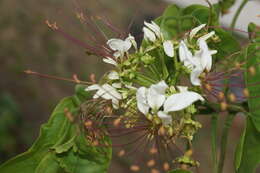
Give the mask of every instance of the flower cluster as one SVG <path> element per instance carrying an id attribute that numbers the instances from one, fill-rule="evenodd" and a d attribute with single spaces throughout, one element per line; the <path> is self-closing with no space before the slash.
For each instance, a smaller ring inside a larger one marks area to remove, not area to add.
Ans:
<path id="1" fill-rule="evenodd" d="M 209 32 L 206 28 L 206 24 L 199 25 L 193 29 L 182 38 L 178 40 L 174 38 L 171 40 L 166 40 L 160 27 L 154 22 L 149 23 L 144 22 L 143 32 L 144 38 L 142 44 L 138 47 L 134 37 L 130 33 L 126 39 L 111 39 L 107 41 L 107 45 L 113 52 L 113 57 L 104 57 L 103 62 L 113 65 L 114 69 L 106 74 L 102 79 L 100 84 L 94 84 L 87 87 L 85 91 L 90 91 L 97 90 L 92 98 L 101 98 L 110 102 L 115 110 L 120 110 L 125 113 L 116 120 L 118 122 L 125 118 L 124 124 L 126 128 L 137 127 L 141 120 L 150 123 L 145 127 L 149 134 L 146 138 L 153 139 L 155 135 L 162 135 L 166 145 L 169 141 L 174 141 L 179 138 L 184 138 L 191 142 L 194 135 L 201 126 L 200 123 L 195 120 L 194 115 L 198 110 L 197 104 L 203 104 L 207 98 L 203 91 L 202 85 L 206 75 L 211 71 L 213 64 L 213 57 L 218 51 L 212 50 L 208 47 L 208 42 L 213 41 L 216 36 L 214 31 Z"/>
<path id="2" fill-rule="evenodd" d="M 113 106 L 115 109 L 119 108 L 119 101 L 127 98 L 122 96 L 127 94 L 128 90 L 136 90 L 136 97 L 137 107 L 140 112 L 146 115 L 150 112 L 157 113 L 162 120 L 167 118 L 168 122 L 165 124 L 170 124 L 169 120 L 171 119 L 168 113 L 174 111 L 179 111 L 186 108 L 191 105 L 196 101 L 200 100 L 204 100 L 200 93 L 193 91 L 195 86 L 201 86 L 201 79 L 204 73 L 210 72 L 212 65 L 212 55 L 216 54 L 217 50 L 210 50 L 207 43 L 207 40 L 214 36 L 215 32 L 212 31 L 197 38 L 198 33 L 207 25 L 203 24 L 195 28 L 181 40 L 177 42 L 173 40 L 165 40 L 159 26 L 154 22 L 149 23 L 145 22 L 143 30 L 144 34 L 144 46 L 141 46 L 139 50 L 137 48 L 137 44 L 134 38 L 131 34 L 125 39 L 111 39 L 107 41 L 107 45 L 114 51 L 114 58 L 106 57 L 102 60 L 109 64 L 115 65 L 116 69 L 107 74 L 107 83 L 101 84 L 95 84 L 86 88 L 87 91 L 94 90 L 98 90 L 93 98 L 97 98 L 100 97 L 107 100 L 112 100 Z M 161 61 L 166 61 L 170 60 L 174 62 L 174 66 L 169 68 L 174 68 L 175 72 L 178 76 L 170 74 L 165 78 L 160 75 L 161 69 L 169 71 L 166 63 Z M 186 74 L 190 75 L 191 91 L 188 90 L 189 83 L 187 86 L 177 86 L 178 82 L 175 78 L 179 78 Z M 140 72 L 145 69 L 157 74 L 156 75 L 160 77 L 157 83 L 152 77 L 149 82 L 149 77 Z M 161 57 L 156 57 L 156 51 L 161 53 L 161 47 L 164 53 Z M 129 51 L 133 46 L 136 51 L 130 55 Z M 139 86 L 143 81 L 147 82 L 146 86 Z M 156 64 L 159 64 L 163 67 L 155 68 Z M 172 81 L 176 82 L 172 86 Z"/>

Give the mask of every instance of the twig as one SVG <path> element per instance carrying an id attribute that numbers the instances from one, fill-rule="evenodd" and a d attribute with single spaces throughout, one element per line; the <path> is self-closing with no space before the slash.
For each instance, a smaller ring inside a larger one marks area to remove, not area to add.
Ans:
<path id="1" fill-rule="evenodd" d="M 29 75 L 33 75 L 38 76 L 44 78 L 52 79 L 56 80 L 60 80 L 64 81 L 71 82 L 79 84 L 84 84 L 88 85 L 93 83 L 90 82 L 87 82 L 78 80 L 75 75 L 73 75 L 73 79 L 65 78 L 54 76 L 49 75 L 45 74 L 43 74 L 29 70 L 26 70 L 23 72 Z"/>

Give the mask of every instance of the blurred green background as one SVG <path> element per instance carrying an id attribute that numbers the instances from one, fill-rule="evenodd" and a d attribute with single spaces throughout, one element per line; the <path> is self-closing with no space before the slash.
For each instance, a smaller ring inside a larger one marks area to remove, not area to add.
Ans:
<path id="1" fill-rule="evenodd" d="M 81 80 L 89 80 L 89 75 L 93 73 L 100 77 L 104 71 L 108 70 L 109 66 L 105 65 L 100 57 L 89 56 L 85 54 L 85 50 L 78 46 L 68 41 L 60 35 L 49 29 L 45 23 L 45 20 L 56 21 L 59 27 L 75 37 L 83 40 L 86 33 L 85 27 L 79 21 L 75 15 L 76 10 L 74 0 L 28 0 L 24 1 L 18 0 L 0 0 L 0 72 L 1 76 L 0 85 L 0 164 L 13 156 L 24 151 L 29 148 L 38 135 L 40 126 L 42 123 L 46 122 L 53 109 L 60 99 L 74 93 L 74 84 L 66 82 L 40 78 L 24 74 L 23 71 L 28 69 L 42 73 L 63 77 L 71 78 L 73 74 L 77 74 Z M 131 28 L 131 32 L 136 36 L 140 36 L 142 30 L 142 26 L 144 19 L 148 21 L 159 16 L 167 5 L 166 3 L 160 0 L 77 0 L 82 9 L 86 9 L 95 15 L 109 16 L 109 18 L 118 28 L 126 29 L 133 18 L 135 22 Z M 210 133 L 206 130 L 210 128 L 210 117 L 201 117 L 204 126 L 198 136 L 199 140 L 195 142 L 196 157 L 201 163 L 201 173 L 210 172 L 211 168 L 210 147 Z M 230 142 L 227 162 L 225 170 L 228 173 L 232 172 L 233 152 L 241 130 L 241 120 L 238 119 L 232 133 Z M 125 161 L 115 158 L 110 168 L 110 172 L 128 172 L 129 168 Z"/>

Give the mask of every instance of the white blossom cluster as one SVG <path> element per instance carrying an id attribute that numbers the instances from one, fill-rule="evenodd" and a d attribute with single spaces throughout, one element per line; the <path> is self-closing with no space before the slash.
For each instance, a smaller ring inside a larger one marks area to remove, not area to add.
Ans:
<path id="1" fill-rule="evenodd" d="M 203 72 L 210 72 L 212 65 L 212 55 L 216 54 L 217 50 L 210 50 L 206 41 L 215 34 L 214 30 L 197 38 L 196 37 L 199 32 L 207 25 L 203 24 L 193 29 L 181 40 L 177 44 L 172 40 L 165 40 L 160 27 L 154 22 L 149 23 L 144 22 L 143 32 L 144 34 L 144 41 L 150 44 L 160 43 L 162 45 L 165 55 L 171 58 L 177 57 L 179 62 L 189 71 L 190 81 L 193 87 L 201 86 L 201 81 L 200 77 Z M 135 92 L 136 102 L 137 108 L 142 114 L 146 115 L 151 114 L 159 117 L 164 125 L 168 125 L 171 124 L 172 120 L 171 112 L 181 111 L 192 105 L 195 101 L 204 101 L 202 94 L 191 90 L 186 86 L 170 86 L 163 80 L 159 81 L 161 82 L 155 83 L 148 87 L 140 86 L 130 86 L 124 85 L 125 89 L 134 90 Z M 98 98 L 100 97 L 107 100 L 112 100 L 113 106 L 115 109 L 120 108 L 120 102 L 123 98 L 123 94 L 120 89 L 122 89 L 123 85 L 119 82 L 120 76 L 117 71 L 112 71 L 107 76 L 108 80 L 117 82 L 101 84 L 95 84 L 87 87 L 85 91 L 97 90 L 97 91 L 93 98 Z M 129 50 L 133 47 L 138 52 L 137 44 L 134 37 L 130 34 L 126 39 L 111 39 L 106 42 L 109 48 L 114 51 L 113 58 L 109 57 L 103 59 L 104 62 L 118 67 L 125 57 L 129 56 Z M 196 49 L 190 49 L 189 47 L 190 42 L 195 39 L 196 38 Z M 170 89 L 176 91 L 170 94 L 165 91 Z"/>

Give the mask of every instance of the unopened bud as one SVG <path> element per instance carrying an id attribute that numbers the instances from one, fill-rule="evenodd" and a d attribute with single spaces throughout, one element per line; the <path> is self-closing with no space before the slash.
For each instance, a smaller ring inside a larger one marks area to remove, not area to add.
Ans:
<path id="1" fill-rule="evenodd" d="M 118 152 L 118 156 L 121 157 L 125 155 L 125 150 L 121 150 Z"/>
<path id="2" fill-rule="evenodd" d="M 189 150 L 184 154 L 189 157 L 193 154 L 193 151 L 191 149 Z"/>
<path id="3" fill-rule="evenodd" d="M 151 159 L 153 160 L 149 160 L 147 163 L 148 168 L 149 167 L 153 167 L 155 164 L 155 160 Z"/>
<path id="4" fill-rule="evenodd" d="M 248 70 L 251 75 L 255 75 L 256 74 L 256 70 L 255 67 L 252 66 L 248 68 Z"/>
<path id="5" fill-rule="evenodd" d="M 241 68 L 241 64 L 237 62 L 235 64 L 235 68 L 240 69 Z"/>
<path id="6" fill-rule="evenodd" d="M 167 171 L 171 168 L 170 167 L 169 163 L 165 162 L 163 165 L 163 169 L 166 171 Z"/>
<path id="7" fill-rule="evenodd" d="M 213 90 L 212 89 L 212 86 L 209 84 L 205 84 L 205 88 L 209 91 Z"/>
<path id="8" fill-rule="evenodd" d="M 168 131 L 169 136 L 173 136 L 174 132 L 173 128 L 171 126 L 170 128 L 169 126 Z"/>
<path id="9" fill-rule="evenodd" d="M 65 107 L 64 111 L 65 115 L 71 123 L 72 122 L 74 121 L 74 118 L 72 114 L 67 107 L 66 109 Z"/>
<path id="10" fill-rule="evenodd" d="M 159 129 L 158 134 L 162 136 L 166 135 L 165 134 L 165 129 L 162 125 Z"/>
<path id="11" fill-rule="evenodd" d="M 89 77 L 91 82 L 96 83 L 96 78 L 95 74 L 92 73 L 92 75 L 91 73 Z"/>
<path id="12" fill-rule="evenodd" d="M 161 124 L 161 119 L 158 117 L 154 117 L 153 122 L 154 120 L 155 124 Z"/>
<path id="13" fill-rule="evenodd" d="M 100 143 L 96 140 L 92 142 L 92 146 L 98 146 L 99 144 Z"/>
<path id="14" fill-rule="evenodd" d="M 111 107 L 109 106 L 108 105 L 105 109 L 106 113 L 110 115 L 114 112 L 113 111 Z"/>
<path id="15" fill-rule="evenodd" d="M 120 125 L 121 119 L 122 118 L 118 118 L 114 120 L 113 123 L 114 126 L 117 127 Z"/>
<path id="16" fill-rule="evenodd" d="M 85 122 L 84 125 L 88 128 L 92 127 L 93 123 L 91 120 L 89 120 Z"/>
<path id="17" fill-rule="evenodd" d="M 152 121 L 153 117 L 151 114 L 147 114 L 146 116 L 148 120 Z"/>
<path id="18" fill-rule="evenodd" d="M 245 97 L 249 97 L 249 91 L 246 87 L 243 91 L 243 93 Z"/>
<path id="19" fill-rule="evenodd" d="M 230 94 L 229 95 L 229 99 L 231 102 L 235 102 L 236 100 L 236 96 L 232 93 Z"/>
<path id="20" fill-rule="evenodd" d="M 220 105 L 220 107 L 222 111 L 226 111 L 226 110 L 228 106 L 226 102 L 221 102 Z"/>
<path id="21" fill-rule="evenodd" d="M 149 152 L 151 153 L 149 154 L 153 154 L 151 155 L 156 154 L 157 154 L 158 150 L 156 149 L 158 148 L 152 147 Z"/>
<path id="22" fill-rule="evenodd" d="M 152 169 L 151 172 L 152 173 L 160 173 L 160 171 L 156 169 Z"/>
<path id="23" fill-rule="evenodd" d="M 132 165 L 130 168 L 130 170 L 136 172 L 140 170 L 140 167 L 137 165 Z"/>
<path id="24" fill-rule="evenodd" d="M 223 100 L 225 97 L 224 93 L 223 92 L 219 92 L 218 95 L 219 100 Z"/>

